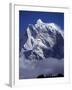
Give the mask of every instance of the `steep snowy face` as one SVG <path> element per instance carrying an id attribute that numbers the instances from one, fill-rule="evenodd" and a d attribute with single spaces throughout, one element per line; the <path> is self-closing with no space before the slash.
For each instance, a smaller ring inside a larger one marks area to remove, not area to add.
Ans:
<path id="1" fill-rule="evenodd" d="M 52 57 L 60 59 L 64 57 L 64 35 L 62 30 L 60 30 L 60 29 L 56 24 L 52 23 L 45 23 L 40 19 L 38 19 L 35 25 L 29 24 L 29 25 L 26 31 L 27 35 L 27 39 L 25 43 L 24 44 L 24 48 L 21 49 L 24 49 L 24 52 L 23 52 L 26 58 L 29 59 L 36 59 L 34 60 L 49 58 L 47 57 Z M 26 55 L 27 53 L 28 55 L 28 56 Z"/>

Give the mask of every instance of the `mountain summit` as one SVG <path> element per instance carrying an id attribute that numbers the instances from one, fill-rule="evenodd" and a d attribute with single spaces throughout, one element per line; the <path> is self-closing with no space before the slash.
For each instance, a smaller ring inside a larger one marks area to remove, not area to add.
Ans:
<path id="1" fill-rule="evenodd" d="M 25 35 L 24 38 L 25 39 L 23 43 L 23 48 L 22 46 L 21 52 L 23 51 L 24 56 L 26 59 L 33 60 L 43 60 L 49 58 L 49 57 L 61 59 L 64 58 L 64 37 L 63 30 L 60 29 L 56 24 L 52 23 L 45 23 L 40 19 L 38 19 L 35 25 L 31 24 L 28 25 L 27 29 L 24 34 Z"/>

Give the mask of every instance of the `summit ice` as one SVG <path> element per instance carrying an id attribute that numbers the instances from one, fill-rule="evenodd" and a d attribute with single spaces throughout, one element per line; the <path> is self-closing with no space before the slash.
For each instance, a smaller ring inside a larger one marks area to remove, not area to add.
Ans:
<path id="1" fill-rule="evenodd" d="M 37 21 L 37 25 L 38 23 L 39 25 L 43 23 L 41 19 L 38 19 Z"/>

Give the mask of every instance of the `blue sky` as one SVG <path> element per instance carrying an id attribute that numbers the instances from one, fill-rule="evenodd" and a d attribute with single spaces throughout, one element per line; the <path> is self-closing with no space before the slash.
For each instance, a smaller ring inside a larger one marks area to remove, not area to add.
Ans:
<path id="1" fill-rule="evenodd" d="M 55 23 L 59 26 L 60 26 L 61 29 L 64 30 L 64 13 L 59 12 L 61 13 L 57 12 L 46 12 L 32 11 L 21 11 L 23 10 L 19 11 L 19 28 L 20 32 L 26 30 L 28 26 L 28 24 L 35 24 L 38 19 L 41 19 L 43 22 L 52 23 L 50 22 Z"/>

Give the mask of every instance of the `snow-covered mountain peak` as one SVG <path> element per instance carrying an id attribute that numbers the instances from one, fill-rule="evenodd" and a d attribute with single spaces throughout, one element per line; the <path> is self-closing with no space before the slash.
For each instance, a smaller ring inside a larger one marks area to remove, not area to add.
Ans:
<path id="1" fill-rule="evenodd" d="M 30 23 L 26 31 L 27 37 L 25 42 L 24 45 L 23 44 L 25 50 L 24 53 L 29 53 L 29 54 L 30 59 L 33 55 L 34 58 L 34 55 L 37 60 L 40 56 L 42 59 L 49 57 L 55 57 L 62 58 L 63 57 L 63 53 L 64 41 L 63 32 L 56 24 L 52 23 L 45 23 L 40 19 L 38 19 L 35 25 L 31 24 Z"/>
<path id="2" fill-rule="evenodd" d="M 40 19 L 39 18 L 34 26 L 38 31 L 45 31 L 43 32 L 48 31 L 52 31 L 50 32 L 56 35 L 57 32 L 60 33 L 63 38 L 64 38 L 64 36 L 63 32 L 60 28 L 59 26 L 54 23 L 46 23 L 44 22 Z"/>
<path id="3" fill-rule="evenodd" d="M 38 19 L 37 22 L 37 24 L 42 24 L 44 22 L 40 19 Z"/>
<path id="4" fill-rule="evenodd" d="M 35 25 L 36 28 L 44 29 L 42 28 L 45 26 L 43 21 L 40 19 L 38 19 Z"/>

